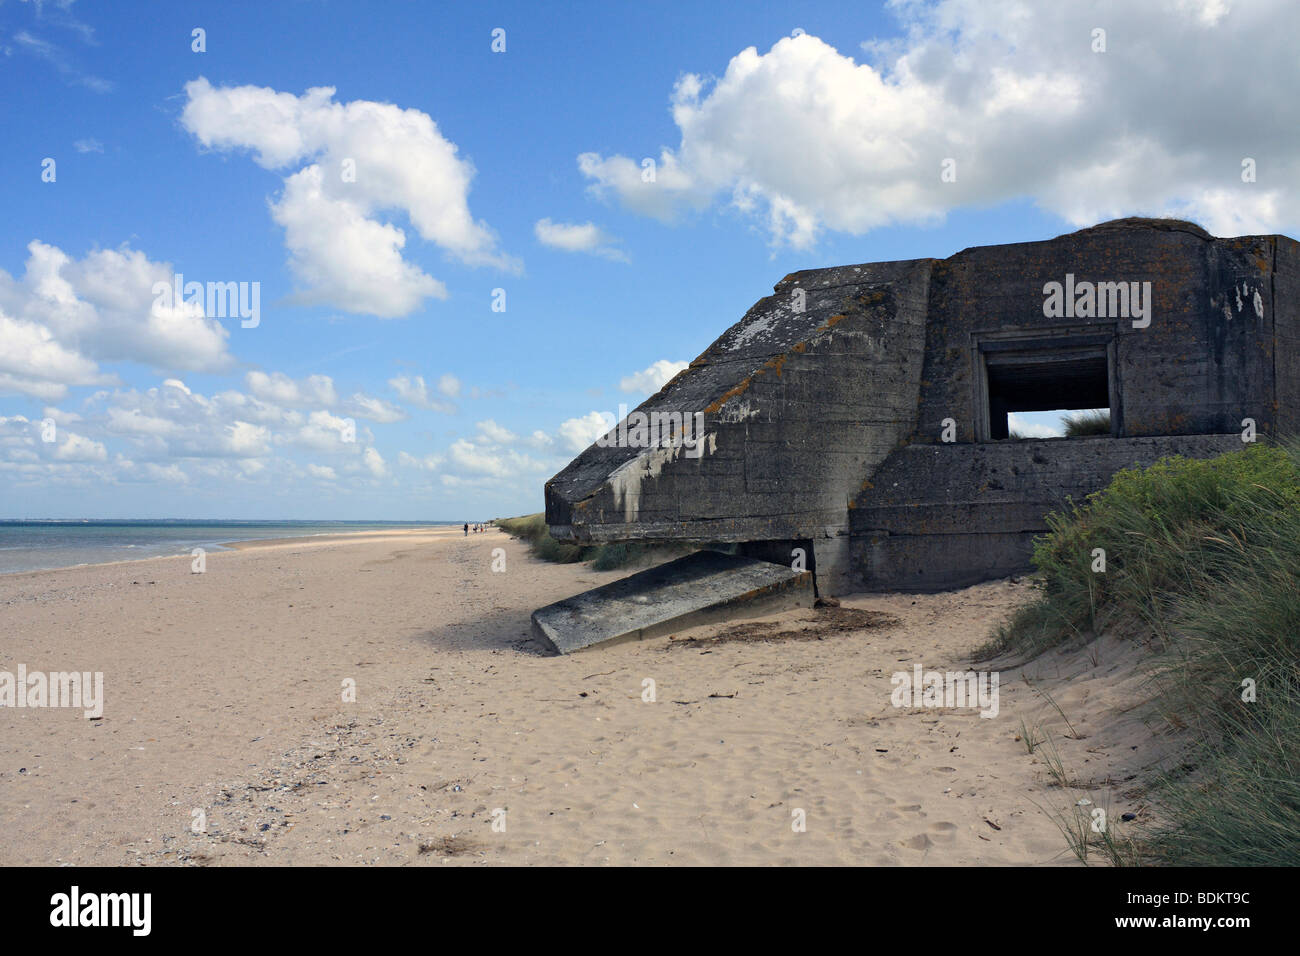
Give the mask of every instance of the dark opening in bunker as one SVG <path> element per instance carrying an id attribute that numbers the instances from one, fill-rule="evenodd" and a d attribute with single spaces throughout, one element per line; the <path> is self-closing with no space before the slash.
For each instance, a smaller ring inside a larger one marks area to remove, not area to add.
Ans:
<path id="1" fill-rule="evenodd" d="M 1112 408 L 1111 362 L 1108 348 L 1104 345 L 1023 351 L 1007 350 L 991 350 L 983 354 L 986 392 L 984 405 L 987 415 L 984 438 L 989 441 L 1007 439 L 1012 432 L 1009 414 L 1018 412 L 1103 410 L 1111 412 L 1107 434 L 1117 434 L 1118 424 Z"/>

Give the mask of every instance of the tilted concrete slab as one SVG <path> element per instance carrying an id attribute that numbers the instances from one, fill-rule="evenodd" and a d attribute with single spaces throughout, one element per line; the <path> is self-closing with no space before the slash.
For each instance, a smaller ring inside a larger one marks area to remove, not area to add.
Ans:
<path id="1" fill-rule="evenodd" d="M 809 606 L 814 600 L 811 572 L 798 572 L 787 566 L 714 551 L 700 551 L 536 610 L 532 616 L 533 635 L 556 652 L 565 654 L 597 644 L 654 637 L 712 621 L 761 614 L 788 607 Z"/>

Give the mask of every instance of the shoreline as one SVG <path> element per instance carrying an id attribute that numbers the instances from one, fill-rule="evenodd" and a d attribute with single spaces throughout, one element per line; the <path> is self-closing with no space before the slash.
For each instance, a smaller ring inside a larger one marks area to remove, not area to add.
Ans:
<path id="1" fill-rule="evenodd" d="M 315 534 L 216 541 L 195 544 L 190 547 L 202 547 L 210 554 L 232 551 L 256 549 L 259 545 L 292 544 L 304 544 L 318 541 L 322 543 L 366 537 L 378 539 L 407 534 L 434 534 L 447 530 L 460 531 L 460 525 L 429 525 L 387 529 L 373 529 L 361 531 L 328 531 Z M 0 578 L 16 575 L 46 573 L 85 568 L 110 566 L 176 558 L 193 558 L 189 553 L 159 554 L 103 561 L 92 561 L 49 567 L 0 570 Z"/>

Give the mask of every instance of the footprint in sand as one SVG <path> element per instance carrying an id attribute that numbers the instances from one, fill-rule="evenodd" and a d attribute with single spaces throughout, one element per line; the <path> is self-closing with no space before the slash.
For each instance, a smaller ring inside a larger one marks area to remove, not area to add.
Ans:
<path id="1" fill-rule="evenodd" d="M 928 832 L 921 833 L 901 841 L 901 845 L 907 848 L 924 852 L 939 843 L 952 843 L 958 829 L 955 824 L 948 822 L 940 822 L 931 825 Z"/>
<path id="2" fill-rule="evenodd" d="M 906 848 L 921 851 L 927 850 L 935 844 L 926 833 L 921 833 L 900 842 Z"/>
<path id="3" fill-rule="evenodd" d="M 956 824 L 949 822 L 939 822 L 930 825 L 930 831 L 935 841 L 947 843 L 952 841 L 955 837 L 958 828 Z"/>

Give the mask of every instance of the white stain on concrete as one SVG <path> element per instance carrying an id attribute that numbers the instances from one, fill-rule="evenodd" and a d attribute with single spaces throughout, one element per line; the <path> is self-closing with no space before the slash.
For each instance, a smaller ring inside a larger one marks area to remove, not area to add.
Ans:
<path id="1" fill-rule="evenodd" d="M 616 506 L 622 509 L 625 521 L 630 523 L 638 519 L 643 483 L 648 479 L 656 479 L 666 465 L 681 456 L 686 449 L 680 444 L 644 449 L 635 457 L 617 467 L 610 475 L 607 482 L 613 494 Z M 689 456 L 697 459 L 716 453 L 716 433 L 707 433 L 702 439 L 702 456 Z"/>

